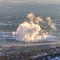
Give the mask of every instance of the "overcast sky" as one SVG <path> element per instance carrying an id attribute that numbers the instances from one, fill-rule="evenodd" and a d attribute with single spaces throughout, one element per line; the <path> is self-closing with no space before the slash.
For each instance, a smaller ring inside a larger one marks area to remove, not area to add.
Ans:
<path id="1" fill-rule="evenodd" d="M 0 0 L 0 3 L 16 3 L 14 4 L 21 3 L 19 4 L 24 3 L 60 3 L 60 0 Z"/>

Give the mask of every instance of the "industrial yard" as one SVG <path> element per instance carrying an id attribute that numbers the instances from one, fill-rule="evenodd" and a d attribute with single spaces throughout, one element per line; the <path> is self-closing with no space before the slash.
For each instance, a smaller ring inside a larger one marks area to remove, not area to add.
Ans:
<path id="1" fill-rule="evenodd" d="M 45 59 L 46 60 L 47 59 L 48 60 L 49 56 L 51 58 L 52 56 L 52 58 L 56 56 L 56 55 L 59 56 L 60 56 L 60 49 L 59 44 L 50 43 L 52 44 L 46 43 L 26 43 L 24 44 L 20 44 L 19 46 L 19 44 L 15 46 L 14 45 L 10 45 L 6 46 L 8 45 L 4 46 L 0 46 L 0 60 L 37 60 L 41 59 L 41 60 Z"/>

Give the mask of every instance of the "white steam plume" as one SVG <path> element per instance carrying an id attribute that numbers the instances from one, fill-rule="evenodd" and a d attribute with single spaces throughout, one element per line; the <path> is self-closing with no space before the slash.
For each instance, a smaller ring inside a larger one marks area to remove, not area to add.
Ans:
<path id="1" fill-rule="evenodd" d="M 54 29 L 55 31 L 56 27 L 55 23 L 53 23 L 51 17 L 47 17 L 46 20 L 48 21 L 48 25 L 52 28 L 50 29 Z"/>
<path id="2" fill-rule="evenodd" d="M 17 29 L 15 33 L 13 31 L 14 36 L 15 34 L 16 40 L 28 42 L 37 42 L 38 40 L 45 39 L 48 37 L 49 37 L 49 32 L 45 31 L 41 28 L 40 23 L 44 22 L 42 21 L 44 20 L 40 17 L 36 17 L 33 13 L 29 13 L 27 16 L 27 20 L 28 18 L 29 22 L 26 21 L 20 24 Z M 52 18 L 48 17 L 45 19 L 48 21 L 48 25 L 53 29 L 56 29 L 55 24 L 53 24 L 51 19 Z M 51 26 L 51 24 L 52 24 L 52 25 Z"/>

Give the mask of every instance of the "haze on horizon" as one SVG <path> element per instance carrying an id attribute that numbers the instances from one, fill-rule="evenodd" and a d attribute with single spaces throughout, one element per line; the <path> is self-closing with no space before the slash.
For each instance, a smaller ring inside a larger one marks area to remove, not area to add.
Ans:
<path id="1" fill-rule="evenodd" d="M 20 15 L 20 14 L 23 14 L 24 15 L 26 13 L 27 14 L 28 12 L 39 12 L 39 10 L 41 10 L 40 8 L 41 8 L 42 5 L 44 4 L 49 4 L 52 5 L 53 7 L 57 7 L 55 5 L 54 6 L 52 4 L 57 4 L 58 5 L 60 4 L 60 0 L 0 0 L 0 15 L 4 16 L 3 15 L 6 16 L 6 15 L 12 15 L 15 16 L 15 15 Z M 49 9 L 51 9 L 49 6 L 47 7 L 47 5 L 43 5 L 47 8 L 49 7 Z M 54 11 L 58 8 L 52 9 L 52 10 L 54 10 Z M 50 12 L 51 10 L 49 10 Z M 42 5 L 41 4 L 42 4 Z M 37 10 L 38 10 L 38 11 Z M 44 11 L 45 11 L 45 10 Z"/>
<path id="2" fill-rule="evenodd" d="M 50 4 L 48 3 L 52 4 L 50 3 L 56 3 L 56 4 L 60 3 L 60 0 L 0 0 L 0 4 L 16 4 L 29 3 L 29 4 L 33 3 L 46 4 Z"/>

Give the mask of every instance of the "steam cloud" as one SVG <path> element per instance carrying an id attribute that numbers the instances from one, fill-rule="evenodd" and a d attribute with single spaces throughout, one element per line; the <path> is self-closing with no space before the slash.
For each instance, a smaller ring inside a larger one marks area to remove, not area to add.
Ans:
<path id="1" fill-rule="evenodd" d="M 47 39 L 45 38 L 49 37 L 50 33 L 49 35 L 49 32 L 48 32 L 41 27 L 41 23 L 48 21 L 47 22 L 46 24 L 50 26 L 50 28 L 55 30 L 56 28 L 55 24 L 53 23 L 50 17 L 47 17 L 46 20 L 44 20 L 40 17 L 36 17 L 33 13 L 29 13 L 27 16 L 27 20 L 28 18 L 29 22 L 26 21 L 20 24 L 17 29 L 16 32 L 13 32 L 13 36 L 14 34 L 16 38 L 16 40 L 28 42 L 36 42 L 42 39 Z M 44 24 L 43 27 L 45 27 Z M 47 26 L 46 25 L 46 27 L 47 27 Z"/>

